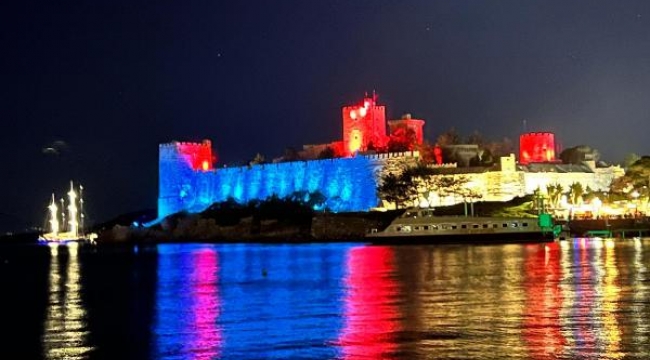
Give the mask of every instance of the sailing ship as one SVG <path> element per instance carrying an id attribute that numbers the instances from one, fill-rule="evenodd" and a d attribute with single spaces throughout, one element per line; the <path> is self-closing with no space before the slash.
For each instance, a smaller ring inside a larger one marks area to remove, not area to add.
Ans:
<path id="1" fill-rule="evenodd" d="M 84 220 L 85 216 L 83 210 L 84 203 L 83 196 L 83 186 L 78 186 L 78 193 L 75 188 L 74 184 L 71 180 L 70 185 L 70 189 L 67 194 L 68 198 L 68 206 L 65 205 L 65 199 L 60 198 L 60 208 L 53 193 L 51 201 L 48 207 L 48 216 L 49 232 L 45 233 L 39 237 L 39 242 L 56 243 L 81 242 L 93 242 L 97 236 L 96 234 L 85 234 L 84 229 Z"/>

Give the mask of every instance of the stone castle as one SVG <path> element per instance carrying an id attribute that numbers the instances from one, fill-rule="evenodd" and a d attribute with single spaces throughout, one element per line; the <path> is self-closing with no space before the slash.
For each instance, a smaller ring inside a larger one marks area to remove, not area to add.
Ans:
<path id="1" fill-rule="evenodd" d="M 325 207 L 334 212 L 355 211 L 368 211 L 376 207 L 384 208 L 393 206 L 377 196 L 377 187 L 384 174 L 399 172 L 418 163 L 418 151 L 371 154 L 374 149 L 385 149 L 392 135 L 407 129 L 412 133 L 417 144 L 422 144 L 424 121 L 405 116 L 398 120 L 386 121 L 385 107 L 377 104 L 377 96 L 363 98 L 362 104 L 342 107 L 343 129 L 342 140 L 327 144 L 305 146 L 305 152 L 331 147 L 336 158 L 285 162 L 235 167 L 214 168 L 216 160 L 209 139 L 199 143 L 173 141 L 159 146 L 159 184 L 158 213 L 159 219 L 179 211 L 200 212 L 212 204 L 230 199 L 243 203 L 253 200 L 263 200 L 274 195 L 280 198 L 294 194 L 320 192 L 325 198 Z M 465 177 L 468 181 L 466 186 L 483 201 L 507 201 L 559 182 L 566 190 L 575 181 L 594 190 L 607 190 L 612 180 L 624 174 L 620 167 L 598 168 L 590 162 L 579 165 L 562 164 L 555 159 L 554 135 L 550 133 L 527 133 L 520 138 L 520 162 L 516 163 L 515 155 L 501 158 L 498 166 L 489 168 L 461 168 L 453 164 L 443 164 L 438 158 L 438 164 L 431 165 L 441 169 L 439 176 Z M 450 205 L 465 200 L 456 196 L 440 196 L 427 179 L 417 179 L 417 193 L 408 204 L 414 206 L 429 206 Z"/>

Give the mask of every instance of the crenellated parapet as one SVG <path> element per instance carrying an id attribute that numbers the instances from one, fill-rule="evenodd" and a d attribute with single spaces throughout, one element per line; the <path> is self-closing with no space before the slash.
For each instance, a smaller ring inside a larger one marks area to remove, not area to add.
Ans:
<path id="1" fill-rule="evenodd" d="M 178 165 L 184 165 L 189 167 L 194 170 L 208 171 L 214 169 L 215 158 L 213 154 L 211 142 L 210 140 L 204 140 L 201 142 L 186 142 L 172 141 L 172 142 L 159 145 L 159 161 L 163 161 L 182 162 Z"/>
<path id="2" fill-rule="evenodd" d="M 391 159 L 396 158 L 419 158 L 420 156 L 419 151 L 408 151 L 404 152 L 390 152 L 386 153 L 368 154 L 363 155 L 363 157 L 373 160 Z"/>
<path id="3" fill-rule="evenodd" d="M 550 132 L 531 132 L 520 135 L 520 155 L 519 162 L 522 164 L 526 164 L 538 162 L 551 162 L 555 161 L 556 152 L 555 135 Z"/>

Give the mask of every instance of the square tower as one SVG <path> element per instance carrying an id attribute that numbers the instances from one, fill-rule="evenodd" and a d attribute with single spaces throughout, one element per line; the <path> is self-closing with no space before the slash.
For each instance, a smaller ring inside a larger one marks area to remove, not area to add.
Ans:
<path id="1" fill-rule="evenodd" d="M 362 103 L 358 105 L 346 106 L 342 108 L 343 125 L 343 138 L 344 152 L 347 157 L 359 151 L 365 151 L 383 148 L 387 145 L 388 138 L 386 134 L 386 127 L 385 106 L 376 104 L 377 97 L 374 93 L 372 97 L 365 96 Z"/>

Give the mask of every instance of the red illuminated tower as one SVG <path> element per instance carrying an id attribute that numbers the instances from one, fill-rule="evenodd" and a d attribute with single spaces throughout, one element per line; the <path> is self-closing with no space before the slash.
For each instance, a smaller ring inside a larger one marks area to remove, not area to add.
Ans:
<path id="1" fill-rule="evenodd" d="M 520 164 L 527 164 L 533 162 L 550 162 L 555 161 L 555 141 L 554 134 L 549 132 L 534 132 L 530 133 L 527 133 L 520 135 Z"/>
<path id="2" fill-rule="evenodd" d="M 211 144 L 210 140 L 204 140 L 200 143 L 184 142 L 177 142 L 175 143 L 177 151 L 184 160 L 186 164 L 194 170 L 208 171 L 213 169 L 214 161 Z"/>
<path id="3" fill-rule="evenodd" d="M 382 148 L 386 146 L 388 139 L 386 132 L 385 106 L 376 104 L 377 96 L 373 93 L 372 98 L 366 95 L 363 101 L 360 105 L 346 106 L 342 108 L 343 124 L 343 140 L 344 154 L 348 156 L 360 151 L 365 151 L 371 149 Z"/>

